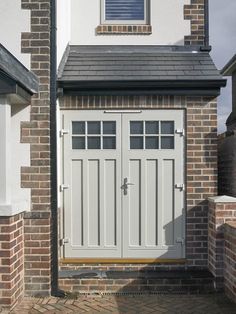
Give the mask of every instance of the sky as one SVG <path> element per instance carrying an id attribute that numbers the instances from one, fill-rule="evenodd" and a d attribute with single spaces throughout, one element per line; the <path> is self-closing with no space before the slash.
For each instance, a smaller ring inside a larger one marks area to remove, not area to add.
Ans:
<path id="1" fill-rule="evenodd" d="M 236 0 L 209 0 L 210 8 L 210 43 L 212 47 L 211 55 L 218 69 L 222 69 L 227 62 L 231 59 L 236 52 Z M 225 131 L 225 123 L 228 116 L 231 111 L 232 105 L 231 86 L 231 82 L 232 81 L 228 80 L 226 88 L 222 89 L 221 95 L 218 99 L 218 132 L 221 133 Z"/>

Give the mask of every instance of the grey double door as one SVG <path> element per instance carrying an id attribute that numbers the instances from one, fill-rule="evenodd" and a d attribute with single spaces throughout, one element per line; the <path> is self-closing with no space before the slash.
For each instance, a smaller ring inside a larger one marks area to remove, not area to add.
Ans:
<path id="1" fill-rule="evenodd" d="M 184 113 L 180 110 L 105 111 L 100 110 L 62 111 L 62 120 L 64 132 L 62 143 L 62 182 L 66 188 L 62 189 L 64 209 L 64 236 L 67 240 L 64 249 L 65 258 L 184 258 L 184 236 L 185 230 L 184 207 L 184 144 L 183 127 Z"/>

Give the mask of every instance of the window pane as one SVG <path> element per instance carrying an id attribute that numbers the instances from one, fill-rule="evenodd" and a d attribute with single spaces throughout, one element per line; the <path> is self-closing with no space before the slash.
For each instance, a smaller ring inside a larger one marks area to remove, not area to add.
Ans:
<path id="1" fill-rule="evenodd" d="M 162 121 L 161 124 L 161 133 L 164 134 L 174 134 L 174 121 Z"/>
<path id="2" fill-rule="evenodd" d="M 144 20 L 144 0 L 105 0 L 105 19 L 108 20 Z"/>
<path id="3" fill-rule="evenodd" d="M 72 149 L 85 149 L 85 137 L 72 137 Z"/>
<path id="4" fill-rule="evenodd" d="M 107 122 L 103 122 L 103 134 L 116 134 L 116 122 L 112 121 L 105 121 Z"/>
<path id="5" fill-rule="evenodd" d="M 92 122 L 87 122 L 88 130 L 88 134 L 100 134 L 101 132 L 100 121 L 90 121 Z"/>
<path id="6" fill-rule="evenodd" d="M 159 141 L 158 137 L 146 137 L 146 149 L 158 149 L 159 147 Z"/>
<path id="7" fill-rule="evenodd" d="M 75 121 L 77 122 L 72 122 L 72 134 L 85 134 L 85 122 L 81 122 L 77 121 L 79 122 Z"/>
<path id="8" fill-rule="evenodd" d="M 131 122 L 130 123 L 130 134 L 143 134 L 143 121 L 133 121 Z"/>
<path id="9" fill-rule="evenodd" d="M 174 149 L 174 137 L 172 136 L 164 136 L 166 137 L 161 137 L 161 148 L 164 149 Z"/>
<path id="10" fill-rule="evenodd" d="M 159 132 L 159 122 L 157 121 L 146 121 L 146 129 L 145 127 L 146 134 L 158 134 Z"/>
<path id="11" fill-rule="evenodd" d="M 143 149 L 143 137 L 139 136 L 141 137 L 130 137 L 130 149 Z"/>
<path id="12" fill-rule="evenodd" d="M 88 137 L 88 149 L 99 149 L 101 148 L 101 144 L 100 141 L 101 143 L 100 137 Z"/>
<path id="13" fill-rule="evenodd" d="M 116 149 L 116 137 L 103 137 L 103 149 Z"/>

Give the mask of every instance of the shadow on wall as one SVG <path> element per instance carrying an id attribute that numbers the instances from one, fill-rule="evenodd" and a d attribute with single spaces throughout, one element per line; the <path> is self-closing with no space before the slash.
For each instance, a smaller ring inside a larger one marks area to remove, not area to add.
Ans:
<path id="1" fill-rule="evenodd" d="M 164 227 L 164 231 L 166 242 L 169 246 L 168 252 L 159 257 L 157 261 L 147 265 L 138 265 L 135 267 L 131 266 L 130 269 L 125 272 L 108 271 L 108 277 L 112 278 L 117 285 L 122 285 L 120 289 L 117 291 L 119 295 L 116 300 L 121 313 L 123 313 L 125 306 L 125 301 L 120 295 L 141 293 L 152 294 L 172 294 L 195 293 L 200 294 L 205 293 L 214 292 L 213 277 L 207 269 L 207 260 L 208 256 L 207 252 L 208 236 L 208 202 L 206 199 L 190 209 L 186 218 L 188 227 L 186 231 L 186 235 L 188 246 L 186 249 L 186 257 L 188 261 L 181 261 L 173 263 L 165 263 L 161 264 L 159 259 L 168 259 L 172 249 L 171 245 L 174 239 L 173 232 L 176 228 L 182 228 L 185 221 L 181 216 L 174 220 L 174 223 L 169 223 Z M 137 307 L 140 301 L 136 298 L 130 298 L 128 304 L 130 310 Z M 184 254 L 185 248 L 178 244 L 180 251 Z M 192 264 L 195 259 L 196 265 Z M 179 254 L 177 258 L 181 258 Z M 123 284 L 127 281 L 126 285 Z"/>

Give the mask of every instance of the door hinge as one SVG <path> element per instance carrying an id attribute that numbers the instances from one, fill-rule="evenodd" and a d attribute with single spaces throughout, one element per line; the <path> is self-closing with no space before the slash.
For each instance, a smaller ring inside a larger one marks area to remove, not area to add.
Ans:
<path id="1" fill-rule="evenodd" d="M 69 185 L 61 184 L 60 187 L 60 192 L 62 192 L 66 189 L 69 189 Z"/>
<path id="2" fill-rule="evenodd" d="M 69 130 L 61 129 L 59 133 L 60 137 L 62 137 L 66 134 L 69 134 Z"/>
<path id="3" fill-rule="evenodd" d="M 60 246 L 64 246 L 66 244 L 70 243 L 70 239 L 68 238 L 62 238 L 64 239 L 60 239 Z"/>
<path id="4" fill-rule="evenodd" d="M 175 187 L 176 189 L 180 189 L 180 191 L 185 191 L 185 184 L 175 184 Z"/>
<path id="5" fill-rule="evenodd" d="M 181 136 L 185 136 L 185 129 L 176 129 L 175 132 L 176 134 L 180 134 Z"/>
<path id="6" fill-rule="evenodd" d="M 176 239 L 176 243 L 180 243 L 183 247 L 185 244 L 185 238 L 180 238 L 180 237 Z"/>

